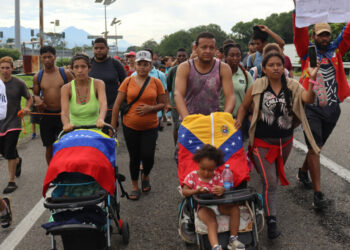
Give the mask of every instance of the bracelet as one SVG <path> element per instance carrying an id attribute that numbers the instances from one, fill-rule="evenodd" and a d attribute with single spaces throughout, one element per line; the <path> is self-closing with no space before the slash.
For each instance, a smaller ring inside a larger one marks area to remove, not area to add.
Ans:
<path id="1" fill-rule="evenodd" d="M 309 79 L 309 83 L 314 83 L 312 84 L 318 85 L 318 82 L 314 80 Z"/>

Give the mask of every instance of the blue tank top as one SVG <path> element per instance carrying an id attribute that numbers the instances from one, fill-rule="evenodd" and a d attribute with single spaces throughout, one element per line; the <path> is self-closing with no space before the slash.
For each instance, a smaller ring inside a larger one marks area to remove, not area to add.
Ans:
<path id="1" fill-rule="evenodd" d="M 208 115 L 213 112 L 219 111 L 219 107 L 220 97 L 222 86 L 220 76 L 220 60 L 215 60 L 214 64 L 211 70 L 207 73 L 203 74 L 197 71 L 193 59 L 189 61 L 190 67 L 190 71 L 189 76 L 187 82 L 187 88 L 186 92 L 185 101 L 189 114 L 201 114 Z"/>

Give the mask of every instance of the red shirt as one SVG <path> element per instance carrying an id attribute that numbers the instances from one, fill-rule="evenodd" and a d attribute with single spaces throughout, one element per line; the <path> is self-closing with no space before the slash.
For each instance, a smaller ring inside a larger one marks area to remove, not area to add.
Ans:
<path id="1" fill-rule="evenodd" d="M 215 171 L 214 174 L 214 175 L 210 181 L 208 182 L 203 181 L 199 176 L 197 172 L 197 170 L 195 170 L 191 172 L 185 177 L 183 184 L 189 187 L 190 189 L 195 190 L 201 188 L 199 187 L 203 187 L 206 189 L 211 193 L 214 186 L 223 186 L 223 181 L 222 177 L 219 172 Z"/>

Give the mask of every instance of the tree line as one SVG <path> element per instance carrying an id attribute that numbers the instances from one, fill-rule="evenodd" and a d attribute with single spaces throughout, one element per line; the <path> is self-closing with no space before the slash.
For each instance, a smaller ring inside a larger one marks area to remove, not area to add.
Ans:
<path id="1" fill-rule="evenodd" d="M 253 26 L 260 24 L 267 26 L 282 38 L 283 38 L 286 44 L 294 43 L 293 42 L 292 11 L 288 12 L 284 12 L 279 14 L 272 14 L 264 19 L 260 19 L 256 18 L 248 22 L 238 22 L 231 28 L 231 32 L 229 34 L 222 30 L 220 26 L 216 24 L 202 25 L 186 30 L 180 30 L 169 35 L 164 36 L 158 44 L 154 39 L 146 40 L 141 46 L 130 46 L 126 51 L 137 51 L 143 48 L 148 48 L 163 56 L 169 55 L 174 56 L 178 48 L 185 48 L 188 53 L 191 53 L 192 43 L 196 38 L 196 37 L 200 32 L 207 31 L 211 32 L 215 35 L 218 48 L 222 47 L 223 42 L 227 39 L 232 39 L 242 47 L 243 51 L 247 51 L 247 46 L 252 36 L 253 30 Z M 346 23 L 333 23 L 331 25 L 333 38 L 340 34 Z M 350 53 L 348 52 L 344 57 L 344 61 L 350 61 Z M 310 38 L 312 33 L 312 28 L 310 25 L 309 30 Z"/>

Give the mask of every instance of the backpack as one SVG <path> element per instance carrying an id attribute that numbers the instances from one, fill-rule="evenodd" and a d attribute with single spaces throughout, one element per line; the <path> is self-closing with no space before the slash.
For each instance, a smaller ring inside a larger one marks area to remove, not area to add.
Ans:
<path id="1" fill-rule="evenodd" d="M 68 83 L 68 79 L 65 73 L 65 72 L 64 68 L 60 67 L 59 68 L 59 72 L 64 81 L 65 85 L 66 84 Z M 41 87 L 40 86 L 44 71 L 45 70 L 41 69 L 38 74 L 37 83 L 38 81 L 39 91 L 41 91 Z"/>
<path id="2" fill-rule="evenodd" d="M 7 103 L 6 88 L 4 84 L 0 78 L 0 120 L 2 120 L 6 118 L 7 110 Z"/>

